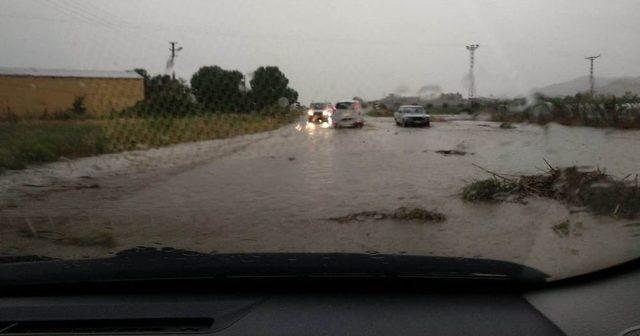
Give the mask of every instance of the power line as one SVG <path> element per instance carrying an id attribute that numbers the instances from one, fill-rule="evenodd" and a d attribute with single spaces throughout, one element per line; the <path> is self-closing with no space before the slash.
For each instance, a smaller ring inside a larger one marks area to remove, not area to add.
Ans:
<path id="1" fill-rule="evenodd" d="M 479 48 L 479 44 L 473 44 L 465 46 L 468 51 L 469 50 L 470 54 L 470 58 L 469 79 L 469 86 L 468 97 L 470 101 L 471 102 L 475 97 L 476 92 L 475 83 L 474 64 L 475 66 L 475 51 Z"/>
<path id="2" fill-rule="evenodd" d="M 594 61 L 598 58 L 602 56 L 600 55 L 596 55 L 598 56 L 590 56 L 585 58 L 585 59 L 590 61 L 590 94 L 593 98 L 595 87 L 594 68 Z"/>
<path id="3" fill-rule="evenodd" d="M 70 16 L 86 24 L 93 26 L 100 26 L 120 34 L 125 34 L 129 35 L 130 31 L 122 28 L 126 26 L 131 29 L 138 29 L 138 28 L 128 23 L 118 19 L 117 22 L 112 22 L 95 14 L 92 13 L 84 8 L 77 8 L 75 3 L 69 3 L 60 1 L 54 2 L 51 0 L 41 0 L 43 4 L 66 16 Z M 164 39 L 161 39 L 155 36 L 149 36 L 158 42 L 162 41 L 164 44 Z"/>
<path id="4" fill-rule="evenodd" d="M 93 25 L 95 25 L 95 22 L 93 22 L 85 16 L 77 14 L 77 13 L 70 12 L 68 9 L 64 9 L 58 4 L 51 2 L 51 0 L 41 0 L 41 4 L 42 4 L 56 11 L 66 17 L 70 16 L 86 24 Z"/>

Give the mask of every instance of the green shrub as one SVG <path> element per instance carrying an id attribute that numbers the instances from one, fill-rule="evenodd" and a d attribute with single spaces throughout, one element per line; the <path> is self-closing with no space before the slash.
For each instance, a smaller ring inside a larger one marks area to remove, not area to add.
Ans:
<path id="1" fill-rule="evenodd" d="M 511 192 L 518 187 L 515 183 L 499 180 L 495 178 L 487 179 L 473 182 L 463 188 L 462 198 L 467 201 L 491 201 L 497 199 L 494 197 L 498 194 Z"/>

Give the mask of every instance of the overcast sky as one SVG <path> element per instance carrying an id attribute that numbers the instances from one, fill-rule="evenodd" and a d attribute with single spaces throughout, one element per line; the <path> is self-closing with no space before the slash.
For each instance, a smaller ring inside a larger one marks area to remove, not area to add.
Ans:
<path id="1" fill-rule="evenodd" d="M 248 73 L 261 65 L 278 65 L 301 95 L 300 101 L 344 99 L 359 95 L 369 100 L 397 91 L 414 94 L 424 85 L 438 85 L 448 92 L 466 92 L 464 81 L 469 62 L 465 44 L 478 43 L 476 76 L 479 96 L 500 96 L 521 94 L 533 88 L 586 75 L 589 68 L 585 56 L 602 53 L 603 57 L 597 64 L 597 76 L 640 76 L 640 17 L 640 0 L 597 1 L 593 0 L 467 0 L 325 0 L 319 1 L 281 0 L 0 0 L 0 66 L 116 70 L 143 67 L 154 73 L 165 73 L 169 40 L 176 40 L 184 47 L 176 61 L 176 73 L 187 80 L 202 65 L 215 65 Z"/>

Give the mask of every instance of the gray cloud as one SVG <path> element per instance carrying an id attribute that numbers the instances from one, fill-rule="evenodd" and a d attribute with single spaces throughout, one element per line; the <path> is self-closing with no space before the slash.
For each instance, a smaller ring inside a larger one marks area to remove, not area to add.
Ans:
<path id="1" fill-rule="evenodd" d="M 613 4 L 598 0 L 538 1 L 516 0 L 401 0 L 307 1 L 285 0 L 256 1 L 250 0 L 62 0 L 52 1 L 30 0 L 2 0 L 0 4 L 0 43 L 0 65 L 11 66 L 62 68 L 122 69 L 143 67 L 154 73 L 164 73 L 168 54 L 168 40 L 178 40 L 184 48 L 174 63 L 177 74 L 188 79 L 201 65 L 217 65 L 247 73 L 261 65 L 272 64 L 281 67 L 291 80 L 291 85 L 299 90 L 303 101 L 348 98 L 358 95 L 368 99 L 379 97 L 401 83 L 416 88 L 428 83 L 440 86 L 444 91 L 465 92 L 462 81 L 468 70 L 468 54 L 463 45 L 479 42 L 477 80 L 478 94 L 483 95 L 519 94 L 532 88 L 585 75 L 587 71 L 586 54 L 601 53 L 605 55 L 598 63 L 597 71 L 600 76 L 640 76 L 639 45 L 635 43 L 640 2 L 633 0 L 618 0 Z"/>

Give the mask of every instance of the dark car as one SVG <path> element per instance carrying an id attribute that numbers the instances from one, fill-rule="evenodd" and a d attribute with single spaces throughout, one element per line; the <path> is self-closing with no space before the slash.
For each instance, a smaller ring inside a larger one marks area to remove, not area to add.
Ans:
<path id="1" fill-rule="evenodd" d="M 332 115 L 335 110 L 332 104 L 327 102 L 323 102 L 321 103 L 311 103 L 309 109 L 307 113 L 309 122 L 318 122 L 320 123 L 329 121 L 329 117 Z"/>

